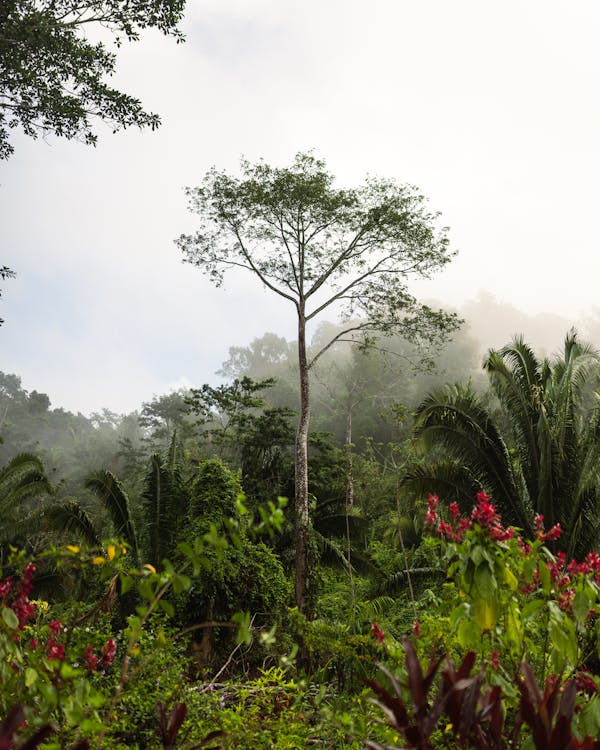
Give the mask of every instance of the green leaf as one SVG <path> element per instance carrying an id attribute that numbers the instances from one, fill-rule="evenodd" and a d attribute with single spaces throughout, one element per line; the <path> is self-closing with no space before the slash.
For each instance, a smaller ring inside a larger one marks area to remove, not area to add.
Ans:
<path id="1" fill-rule="evenodd" d="M 540 562 L 538 570 L 543 592 L 546 596 L 550 593 L 551 583 L 551 579 L 550 572 L 547 566 L 544 562 Z"/>
<path id="2" fill-rule="evenodd" d="M 482 632 L 491 631 L 497 622 L 499 614 L 499 604 L 495 596 L 488 599 L 478 599 L 474 601 L 473 610 L 475 620 Z"/>
<path id="3" fill-rule="evenodd" d="M 177 594 L 183 593 L 191 588 L 192 583 L 191 579 L 187 576 L 182 574 L 178 574 L 173 577 L 172 582 L 174 592 Z"/>
<path id="4" fill-rule="evenodd" d="M 132 587 L 134 582 L 132 576 L 124 572 L 121 572 L 119 577 L 120 583 L 120 592 L 122 596 L 129 591 Z"/>
<path id="5" fill-rule="evenodd" d="M 58 698 L 57 691 L 54 685 L 44 683 L 40 683 L 39 687 L 39 691 L 42 696 L 47 704 L 52 708 L 56 707 L 58 702 Z"/>
<path id="6" fill-rule="evenodd" d="M 511 591 L 516 591 L 518 587 L 518 580 L 511 570 L 508 567 L 504 566 L 502 568 L 503 581 L 508 586 Z"/>
<path id="7" fill-rule="evenodd" d="M 584 623 L 588 616 L 588 614 L 591 608 L 591 603 L 585 591 L 579 590 L 576 594 L 573 601 L 573 613 L 578 623 L 580 624 Z"/>
<path id="8" fill-rule="evenodd" d="M 481 631 L 476 622 L 471 619 L 461 621 L 458 627 L 457 634 L 458 641 L 462 648 L 470 650 L 478 649 L 481 643 Z"/>
<path id="9" fill-rule="evenodd" d="M 481 597 L 485 599 L 490 599 L 494 594 L 497 588 L 497 583 L 488 562 L 484 561 L 478 565 L 475 571 L 475 581 L 477 589 Z"/>
<path id="10" fill-rule="evenodd" d="M 4 607 L 2 610 L 2 618 L 7 627 L 11 629 L 17 629 L 19 625 L 19 621 L 17 616 L 12 609 Z"/>
<path id="11" fill-rule="evenodd" d="M 470 611 L 470 607 L 467 602 L 463 602 L 463 603 L 454 608 L 450 614 L 450 624 L 452 631 L 456 630 L 457 624 L 462 620 L 469 616 Z"/>
<path id="12" fill-rule="evenodd" d="M 231 620 L 238 625 L 238 630 L 236 636 L 236 641 L 238 644 L 242 644 L 250 645 L 252 641 L 251 624 L 250 612 L 237 612 L 232 616 Z"/>
<path id="13" fill-rule="evenodd" d="M 174 614 L 174 609 L 173 605 L 169 602 L 161 599 L 157 605 L 171 618 Z"/>
<path id="14" fill-rule="evenodd" d="M 27 667 L 25 671 L 25 686 L 28 688 L 35 684 L 38 679 L 38 674 L 36 670 L 31 667 Z"/>
<path id="15" fill-rule="evenodd" d="M 525 604 L 522 610 L 521 616 L 524 622 L 534 617 L 540 610 L 544 608 L 544 601 L 540 599 L 535 599 Z"/>
<path id="16" fill-rule="evenodd" d="M 60 666 L 60 674 L 63 679 L 71 679 L 81 674 L 81 670 L 79 670 L 71 665 L 65 661 L 63 661 Z"/>

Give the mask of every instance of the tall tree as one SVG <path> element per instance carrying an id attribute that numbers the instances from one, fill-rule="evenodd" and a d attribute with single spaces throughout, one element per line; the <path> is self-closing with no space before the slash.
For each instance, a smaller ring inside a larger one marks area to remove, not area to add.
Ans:
<path id="1" fill-rule="evenodd" d="M 438 228 L 438 215 L 429 211 L 424 197 L 413 187 L 401 185 L 392 180 L 370 179 L 357 189 L 338 189 L 324 163 L 310 154 L 299 153 L 290 167 L 276 168 L 264 163 L 242 162 L 240 178 L 214 168 L 207 173 L 201 186 L 187 191 L 191 211 L 199 215 L 200 225 L 196 234 L 181 236 L 177 241 L 186 261 L 199 267 L 218 287 L 229 269 L 249 271 L 268 290 L 292 305 L 297 319 L 300 409 L 295 448 L 296 578 L 296 603 L 303 610 L 305 601 L 309 523 L 307 443 L 310 411 L 309 372 L 325 351 L 338 341 L 399 331 L 412 342 L 436 343 L 457 326 L 457 317 L 418 303 L 406 285 L 410 277 L 429 277 L 452 259 L 446 228 Z M 310 357 L 307 350 L 307 327 L 333 306 L 341 310 L 346 324 Z"/>

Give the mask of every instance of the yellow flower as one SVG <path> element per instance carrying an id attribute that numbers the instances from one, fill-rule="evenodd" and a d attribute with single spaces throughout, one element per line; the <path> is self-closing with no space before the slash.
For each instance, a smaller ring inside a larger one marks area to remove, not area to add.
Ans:
<path id="1" fill-rule="evenodd" d="M 92 563 L 94 565 L 103 565 L 105 562 L 105 558 L 101 556 L 98 556 L 93 558 Z"/>
<path id="2" fill-rule="evenodd" d="M 73 553 L 77 554 L 80 550 L 80 549 L 78 546 L 74 545 L 67 545 L 67 550 L 68 550 Z"/>
<path id="3" fill-rule="evenodd" d="M 109 560 L 111 561 L 114 559 L 116 551 L 115 546 L 109 544 L 107 547 L 107 555 Z"/>
<path id="4" fill-rule="evenodd" d="M 144 568 L 151 572 L 151 573 L 156 574 L 156 570 L 155 567 L 151 564 L 148 563 L 143 566 L 143 568 Z"/>
<path id="5" fill-rule="evenodd" d="M 121 553 L 124 557 L 127 553 L 127 549 L 125 546 L 121 545 L 120 548 Z"/>
<path id="6" fill-rule="evenodd" d="M 31 600 L 30 603 L 34 605 L 36 610 L 40 614 L 44 614 L 48 612 L 50 606 L 48 602 L 39 598 L 38 600 Z"/>

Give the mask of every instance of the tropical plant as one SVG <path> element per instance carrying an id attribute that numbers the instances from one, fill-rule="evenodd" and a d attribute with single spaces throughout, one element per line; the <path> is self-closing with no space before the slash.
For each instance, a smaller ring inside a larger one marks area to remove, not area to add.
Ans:
<path id="1" fill-rule="evenodd" d="M 413 467 L 404 478 L 403 484 L 422 491 L 436 490 L 442 496 L 459 501 L 482 489 L 494 497 L 505 519 L 531 535 L 535 532 L 534 518 L 541 513 L 549 527 L 559 522 L 564 532 L 557 547 L 579 557 L 595 547 L 600 537 L 600 406 L 596 400 L 590 405 L 590 389 L 597 384 L 600 373 L 600 358 L 591 347 L 579 341 L 575 330 L 566 335 L 563 354 L 553 359 L 539 359 L 521 336 L 499 351 L 490 351 L 484 364 L 493 391 L 500 403 L 500 413 L 493 414 L 483 397 L 476 394 L 470 386 L 451 385 L 429 395 L 416 410 L 415 433 L 427 449 L 434 452 L 434 459 Z"/>
<path id="2" fill-rule="evenodd" d="M 45 473 L 44 467 L 40 459 L 31 453 L 21 453 L 8 462 L 0 471 L 0 544 L 4 544 L 21 536 L 31 515 L 38 510 L 33 503 L 42 497 L 51 494 L 53 490 Z"/>

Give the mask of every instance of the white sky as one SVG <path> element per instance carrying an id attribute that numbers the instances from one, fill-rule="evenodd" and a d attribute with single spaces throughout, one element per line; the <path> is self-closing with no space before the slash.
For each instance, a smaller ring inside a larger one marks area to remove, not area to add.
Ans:
<path id="1" fill-rule="evenodd" d="M 54 405 L 87 412 L 105 407 L 123 412 L 174 386 L 212 382 L 231 345 L 243 345 L 268 330 L 294 338 L 293 312 L 280 305 L 249 277 L 236 279 L 217 291 L 198 270 L 183 264 L 172 240 L 195 227 L 193 216 L 187 212 L 183 186 L 198 184 L 208 167 L 236 169 L 241 155 L 286 165 L 297 151 L 313 148 L 344 185 L 355 185 L 369 172 L 418 185 L 449 227 L 458 256 L 435 281 L 415 287 L 420 294 L 456 307 L 486 291 L 528 313 L 551 312 L 575 321 L 598 305 L 599 252 L 597 234 L 600 163 L 600 4 L 595 0 L 508 0 L 498 3 L 469 0 L 188 0 L 184 45 L 152 33 L 119 51 L 119 68 L 114 83 L 163 116 L 158 133 L 131 131 L 114 135 L 103 129 L 96 149 L 54 138 L 34 141 L 15 135 L 16 155 L 0 165 L 0 262 L 17 270 L 18 279 L 4 283 L 0 314 L 7 321 L 0 331 L 0 370 L 21 374 L 25 388 L 47 391 Z"/>

